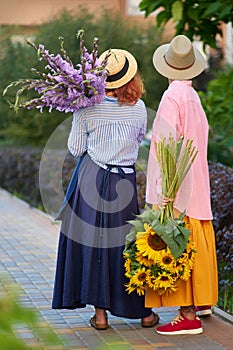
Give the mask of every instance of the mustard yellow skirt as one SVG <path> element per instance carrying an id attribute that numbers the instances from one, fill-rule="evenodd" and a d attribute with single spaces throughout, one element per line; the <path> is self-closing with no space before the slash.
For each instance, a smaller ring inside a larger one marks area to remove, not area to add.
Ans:
<path id="1" fill-rule="evenodd" d="M 197 306 L 208 305 L 215 306 L 218 300 L 218 279 L 217 266 L 216 253 L 215 236 L 212 224 L 212 221 L 206 220 L 199 220 L 187 217 L 186 216 L 185 221 L 187 226 L 190 230 L 192 239 L 195 243 L 195 249 L 197 252 L 195 259 L 194 267 L 192 271 L 192 274 L 188 281 L 180 281 L 179 287 L 177 291 L 169 295 L 165 295 L 159 296 L 154 290 L 147 290 L 145 298 L 145 307 L 155 307 L 184 306 L 193 305 Z"/>

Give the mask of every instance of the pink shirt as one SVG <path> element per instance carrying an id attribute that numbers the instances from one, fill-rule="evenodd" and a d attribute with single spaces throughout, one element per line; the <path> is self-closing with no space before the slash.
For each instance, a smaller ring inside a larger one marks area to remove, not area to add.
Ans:
<path id="1" fill-rule="evenodd" d="M 201 220 L 212 220 L 212 214 L 210 200 L 210 193 L 209 174 L 207 158 L 208 135 L 209 129 L 208 122 L 197 93 L 192 87 L 192 81 L 180 81 L 176 80 L 171 83 L 163 95 L 153 124 L 152 137 L 147 172 L 146 202 L 152 204 L 158 204 L 158 196 L 161 192 L 161 180 L 159 167 L 156 158 L 154 144 L 154 140 L 158 140 L 162 134 L 165 138 L 171 133 L 173 137 L 177 140 L 184 134 L 184 144 L 187 139 L 194 139 L 193 145 L 198 148 L 198 154 L 191 167 L 178 192 L 173 206 L 182 213 L 186 209 L 186 215 L 193 218 Z"/>

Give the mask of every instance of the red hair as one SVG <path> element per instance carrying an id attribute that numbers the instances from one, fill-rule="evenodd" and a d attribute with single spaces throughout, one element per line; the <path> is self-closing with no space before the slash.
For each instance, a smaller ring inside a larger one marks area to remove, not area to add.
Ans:
<path id="1" fill-rule="evenodd" d="M 114 96 L 117 97 L 119 103 L 121 103 L 136 104 L 137 102 L 141 97 L 145 90 L 144 89 L 144 84 L 142 79 L 140 75 L 137 73 L 134 77 L 134 78 L 124 85 L 122 87 L 114 89 Z"/>

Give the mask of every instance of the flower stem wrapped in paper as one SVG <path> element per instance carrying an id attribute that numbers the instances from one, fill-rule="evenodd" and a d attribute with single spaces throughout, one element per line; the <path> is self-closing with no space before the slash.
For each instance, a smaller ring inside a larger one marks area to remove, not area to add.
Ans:
<path id="1" fill-rule="evenodd" d="M 100 103 L 104 99 L 107 73 L 106 69 L 108 54 L 102 62 L 98 59 L 98 38 L 94 38 L 93 43 L 93 49 L 90 55 L 84 45 L 84 30 L 79 30 L 76 37 L 80 39 L 80 63 L 75 66 L 68 55 L 64 47 L 64 41 L 62 37 L 59 38 L 61 43 L 61 54 L 55 55 L 51 53 L 41 44 L 37 47 L 34 43 L 26 42 L 37 52 L 38 60 L 46 62 L 45 72 L 38 71 L 33 68 L 31 70 L 39 77 L 32 79 L 20 79 L 9 84 L 4 91 L 3 96 L 7 93 L 8 89 L 12 87 L 17 87 L 18 89 L 16 93 L 15 100 L 13 104 L 9 102 L 10 106 L 17 112 L 19 108 L 25 108 L 30 109 L 37 108 L 42 112 L 44 107 L 48 107 L 50 112 L 55 109 L 61 112 L 74 112 L 85 107 Z M 37 93 L 37 97 L 30 99 L 29 101 L 25 101 L 22 96 L 25 92 L 33 90 Z"/>
<path id="2" fill-rule="evenodd" d="M 162 181 L 162 194 L 166 201 L 166 205 L 160 209 L 154 210 L 146 206 L 142 214 L 136 216 L 136 219 L 131 221 L 132 227 L 126 238 L 126 244 L 124 252 L 126 276 L 130 279 L 126 286 L 128 293 L 136 290 L 139 295 L 144 294 L 146 289 L 151 288 L 159 294 L 170 293 L 176 292 L 179 284 L 179 280 L 188 280 L 192 270 L 196 253 L 194 245 L 190 238 L 190 232 L 184 222 L 185 212 L 181 214 L 179 218 L 175 218 L 173 205 L 176 195 L 198 152 L 193 144 L 193 141 L 188 139 L 183 146 L 184 139 L 182 136 L 177 143 L 170 135 L 168 139 L 162 137 L 159 142 L 155 142 L 156 154 L 161 173 Z"/>

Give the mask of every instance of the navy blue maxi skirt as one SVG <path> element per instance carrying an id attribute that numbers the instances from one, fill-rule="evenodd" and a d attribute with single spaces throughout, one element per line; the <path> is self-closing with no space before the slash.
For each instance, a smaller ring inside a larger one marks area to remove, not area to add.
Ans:
<path id="1" fill-rule="evenodd" d="M 139 296 L 135 292 L 128 294 L 125 290 L 126 278 L 124 274 L 124 264 L 123 253 L 126 235 L 130 229 L 130 225 L 126 222 L 135 218 L 139 211 L 138 206 L 135 173 L 125 174 L 120 167 L 118 174 L 109 171 L 110 169 L 105 170 L 92 161 L 88 154 L 84 154 L 79 161 L 68 189 L 66 202 L 63 206 L 59 217 L 62 221 L 59 242 L 52 308 L 57 309 L 67 309 L 84 308 L 87 304 L 107 310 L 113 315 L 128 318 L 142 318 L 151 315 L 151 309 L 144 306 L 144 296 Z"/>

